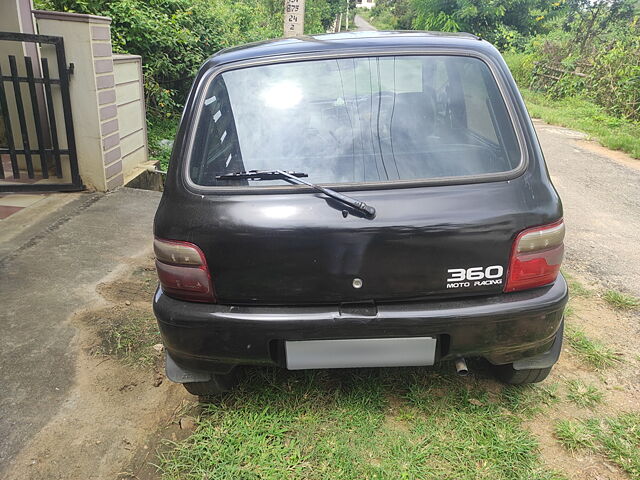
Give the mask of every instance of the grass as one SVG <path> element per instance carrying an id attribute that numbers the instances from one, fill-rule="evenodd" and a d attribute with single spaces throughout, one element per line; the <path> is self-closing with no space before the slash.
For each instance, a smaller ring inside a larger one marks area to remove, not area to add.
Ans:
<path id="1" fill-rule="evenodd" d="M 525 418 L 544 407 L 544 401 L 555 401 L 549 391 L 535 387 L 517 389 L 506 388 L 497 393 L 486 389 L 487 382 L 465 379 L 437 370 L 401 369 L 289 372 L 270 369 L 250 370 L 238 390 L 215 403 L 206 406 L 193 435 L 160 456 L 159 467 L 164 479 L 360 479 L 559 479 L 558 475 L 542 467 L 535 438 L 522 425 Z"/>
<path id="2" fill-rule="evenodd" d="M 572 451 L 594 446 L 594 440 L 592 432 L 585 422 L 568 420 L 564 419 L 557 422 L 554 431 L 556 437 L 561 444 L 566 448 Z"/>
<path id="3" fill-rule="evenodd" d="M 531 116 L 536 118 L 540 118 L 549 123 L 583 131 L 606 147 L 611 149 L 624 151 L 635 158 L 640 158 L 640 123 L 619 118 L 606 114 L 602 108 L 597 105 L 582 98 L 574 97 L 559 99 L 552 99 L 539 92 L 524 88 L 520 88 Z"/>
<path id="4" fill-rule="evenodd" d="M 517 386 L 504 387 L 501 398 L 504 407 L 509 409 L 512 412 L 520 415 L 526 418 L 530 418 L 535 415 L 542 412 L 545 408 L 554 405 L 559 401 L 559 397 L 557 393 L 558 388 L 556 384 L 543 383 L 539 385 Z"/>
<path id="5" fill-rule="evenodd" d="M 571 296 L 586 297 L 591 297 L 591 292 L 578 281 L 574 277 L 563 270 L 562 274 L 567 282 L 569 287 L 569 289 Z"/>
<path id="6" fill-rule="evenodd" d="M 564 311 L 564 317 L 567 318 L 568 318 L 574 315 L 575 313 L 575 311 L 573 307 L 570 303 L 568 303 L 565 308 Z"/>
<path id="7" fill-rule="evenodd" d="M 567 397 L 569 401 L 582 408 L 593 408 L 602 402 L 603 394 L 598 388 L 593 385 L 589 385 L 579 380 L 572 380 L 567 383 L 568 394 L 567 392 Z"/>
<path id="8" fill-rule="evenodd" d="M 600 454 L 617 465 L 633 479 L 640 479 L 640 413 L 626 413 L 617 416 L 603 419 L 575 420 L 562 420 L 557 423 L 555 429 L 556 436 L 563 446 L 571 450 L 587 449 Z"/>
<path id="9" fill-rule="evenodd" d="M 584 331 L 574 326 L 567 324 L 565 327 L 565 337 L 568 343 L 578 357 L 586 364 L 597 370 L 605 369 L 613 366 L 619 362 L 619 359 L 615 352 L 605 345 L 597 341 L 589 339 L 584 332 Z"/>
<path id="10" fill-rule="evenodd" d="M 640 305 L 640 299 L 614 290 L 609 290 L 604 293 L 603 298 L 609 305 L 618 310 L 632 310 L 638 308 Z"/>
<path id="11" fill-rule="evenodd" d="M 126 313 L 110 319 L 105 328 L 99 330 L 99 335 L 102 341 L 96 353 L 103 355 L 111 355 L 121 359 L 132 365 L 151 365 L 156 357 L 152 348 L 155 344 L 162 343 L 155 318 L 147 313 L 135 310 Z"/>
<path id="12" fill-rule="evenodd" d="M 167 169 L 171 154 L 171 147 L 161 143 L 164 139 L 173 142 L 177 131 L 178 121 L 177 117 L 159 117 L 147 118 L 148 141 L 149 147 L 149 154 L 150 160 L 157 162 L 160 170 L 166 171 Z"/>

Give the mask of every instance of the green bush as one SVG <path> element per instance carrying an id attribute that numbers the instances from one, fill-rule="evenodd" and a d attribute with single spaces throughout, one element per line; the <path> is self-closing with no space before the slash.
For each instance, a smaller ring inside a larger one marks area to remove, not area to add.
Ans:
<path id="1" fill-rule="evenodd" d="M 635 34 L 634 36 L 623 36 L 618 40 L 613 41 L 598 52 L 593 61 L 593 66 L 589 73 L 589 96 L 597 103 L 603 106 L 609 112 L 620 116 L 640 120 L 640 38 Z"/>
<path id="2" fill-rule="evenodd" d="M 525 87 L 528 86 L 531 80 L 534 68 L 535 56 L 528 53 L 504 52 L 503 56 L 510 69 L 511 72 L 518 85 Z"/>
<path id="3" fill-rule="evenodd" d="M 607 113 L 636 121 L 640 120 L 640 27 L 637 16 L 631 18 L 627 16 L 610 19 L 598 23 L 599 29 L 592 28 L 590 37 L 576 26 L 586 22 L 575 20 L 564 28 L 532 38 L 525 48 L 527 55 L 541 66 L 537 76 L 534 68 L 530 73 L 530 79 L 526 81 L 525 72 L 518 80 L 523 86 L 530 86 L 543 91 L 552 98 L 565 98 L 575 96 L 582 96 L 603 107 Z M 549 74 L 560 78 L 551 79 Z M 539 75 L 547 72 L 547 76 Z"/>

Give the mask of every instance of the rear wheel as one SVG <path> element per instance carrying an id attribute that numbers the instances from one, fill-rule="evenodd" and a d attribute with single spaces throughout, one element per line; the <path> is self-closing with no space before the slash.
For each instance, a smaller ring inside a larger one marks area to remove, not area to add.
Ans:
<path id="1" fill-rule="evenodd" d="M 513 385 L 520 385 L 536 383 L 540 382 L 547 378 L 552 368 L 552 367 L 533 369 L 527 369 L 517 370 L 513 368 L 513 364 L 507 364 L 505 365 L 498 365 L 494 367 L 496 377 L 502 382 Z"/>
<path id="2" fill-rule="evenodd" d="M 211 374 L 211 380 L 204 382 L 192 382 L 183 384 L 184 388 L 191 394 L 206 398 L 207 397 L 216 396 L 231 390 L 237 381 L 237 377 L 235 369 L 227 374 Z"/>

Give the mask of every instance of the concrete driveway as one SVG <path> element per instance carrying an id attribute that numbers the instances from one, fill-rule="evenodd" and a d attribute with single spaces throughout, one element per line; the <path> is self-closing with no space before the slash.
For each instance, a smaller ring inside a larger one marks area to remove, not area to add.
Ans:
<path id="1" fill-rule="evenodd" d="M 375 27 L 370 24 L 363 18 L 359 15 L 355 15 L 354 20 L 355 25 L 357 31 L 373 31 L 377 30 Z"/>
<path id="2" fill-rule="evenodd" d="M 76 377 L 77 346 L 72 343 L 77 330 L 67 322 L 73 313 L 96 301 L 96 285 L 132 258 L 151 251 L 153 217 L 161 193 L 138 190 L 123 189 L 111 194 L 85 194 L 27 227 L 22 233 L 0 249 L 0 289 L 2 301 L 0 312 L 0 385 L 0 478 L 6 478 L 3 474 L 16 454 L 56 413 L 67 400 Z"/>

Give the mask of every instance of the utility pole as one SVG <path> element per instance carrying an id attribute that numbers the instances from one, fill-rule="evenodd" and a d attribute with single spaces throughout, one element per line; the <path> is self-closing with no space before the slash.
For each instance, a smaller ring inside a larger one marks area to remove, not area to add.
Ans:
<path id="1" fill-rule="evenodd" d="M 345 30 L 348 31 L 349 29 L 349 0 L 346 0 L 346 25 Z"/>
<path id="2" fill-rule="evenodd" d="M 298 36 L 304 34 L 304 22 L 305 0 L 285 0 L 284 7 L 285 12 L 284 17 L 284 36 L 287 37 Z"/>

